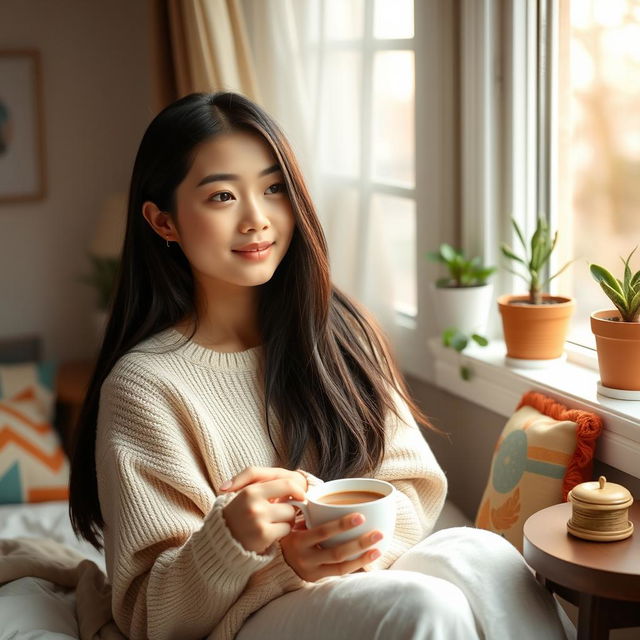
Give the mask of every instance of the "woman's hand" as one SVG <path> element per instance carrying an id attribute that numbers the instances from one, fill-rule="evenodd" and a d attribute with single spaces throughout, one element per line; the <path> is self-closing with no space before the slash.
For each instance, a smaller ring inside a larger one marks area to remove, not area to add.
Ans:
<path id="1" fill-rule="evenodd" d="M 237 491 L 249 485 L 256 483 L 279 479 L 288 479 L 300 485 L 304 493 L 307 489 L 307 481 L 304 475 L 296 471 L 292 471 L 282 468 L 258 467 L 249 467 L 220 486 L 220 491 Z"/>
<path id="2" fill-rule="evenodd" d="M 307 483 L 306 479 L 302 474 L 284 469 L 274 468 L 258 468 L 252 467 L 245 470 L 220 487 L 220 491 L 238 491 L 237 495 L 223 508 L 222 513 L 228 527 L 235 539 L 248 551 L 262 553 L 272 544 L 290 532 L 295 518 L 295 509 L 292 505 L 281 503 L 291 497 L 298 500 L 304 500 Z"/>
<path id="3" fill-rule="evenodd" d="M 280 544 L 286 561 L 301 579 L 314 582 L 324 577 L 349 574 L 367 565 L 379 557 L 380 553 L 375 549 L 365 553 L 365 550 L 382 539 L 382 534 L 375 530 L 363 535 L 358 538 L 329 549 L 323 549 L 320 544 L 333 536 L 358 526 L 365 521 L 361 514 L 355 513 L 307 530 L 303 522 L 297 522 L 289 534 L 281 539 Z M 352 560 L 345 560 L 359 552 L 363 554 Z"/>

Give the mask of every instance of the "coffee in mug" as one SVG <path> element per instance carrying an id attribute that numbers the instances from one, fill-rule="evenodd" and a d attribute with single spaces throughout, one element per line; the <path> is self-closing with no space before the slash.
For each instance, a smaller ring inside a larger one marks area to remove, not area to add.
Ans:
<path id="1" fill-rule="evenodd" d="M 385 494 L 369 491 L 341 491 L 333 493 L 326 494 L 316 499 L 317 501 L 323 504 L 334 505 L 356 505 L 374 501 L 383 498 Z"/>
<path id="2" fill-rule="evenodd" d="M 388 482 L 371 478 L 344 478 L 330 481 L 311 487 L 307 491 L 305 501 L 288 500 L 289 503 L 299 507 L 303 514 L 307 527 L 312 528 L 353 513 L 361 513 L 365 519 L 364 523 L 341 533 L 322 543 L 323 547 L 330 548 L 347 541 L 353 540 L 370 531 L 379 530 L 383 535 L 382 540 L 366 550 L 377 549 L 382 553 L 389 547 L 395 530 L 396 507 L 396 488 Z M 348 558 L 349 561 L 362 555 L 364 551 Z"/>

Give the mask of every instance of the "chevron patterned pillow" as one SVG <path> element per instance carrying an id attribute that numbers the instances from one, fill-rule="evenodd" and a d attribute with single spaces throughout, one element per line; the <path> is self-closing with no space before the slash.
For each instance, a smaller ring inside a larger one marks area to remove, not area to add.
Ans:
<path id="1" fill-rule="evenodd" d="M 10 398 L 0 399 L 0 504 L 6 504 L 68 499 L 69 464 L 61 445 L 58 435 L 52 426 L 50 417 L 43 408 L 42 397 L 34 386 L 29 386 Z"/>
<path id="2" fill-rule="evenodd" d="M 19 394 L 28 392 L 32 390 L 36 401 L 47 420 L 53 421 L 55 405 L 55 383 L 56 365 L 50 361 L 42 362 L 24 362 L 16 364 L 0 364 L 0 401 L 16 397 Z"/>

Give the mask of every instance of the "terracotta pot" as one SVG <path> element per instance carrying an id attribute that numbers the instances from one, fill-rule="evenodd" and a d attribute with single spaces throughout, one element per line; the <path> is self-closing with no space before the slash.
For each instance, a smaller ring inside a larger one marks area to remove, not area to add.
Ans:
<path id="1" fill-rule="evenodd" d="M 596 338 L 597 352 L 600 374 L 601 384 L 612 389 L 618 389 L 640 391 L 640 322 L 622 322 L 618 310 L 600 310 L 591 314 L 591 328 Z"/>
<path id="2" fill-rule="evenodd" d="M 435 311 L 439 333 L 449 328 L 454 327 L 469 336 L 473 333 L 486 334 L 488 319 L 493 297 L 493 285 L 489 283 L 484 285 L 471 287 L 438 287 L 432 282 L 430 288 Z"/>
<path id="3" fill-rule="evenodd" d="M 553 302 L 539 305 L 528 304 L 528 295 L 503 295 L 498 300 L 508 357 L 512 358 L 538 360 L 548 360 L 559 358 L 563 353 L 565 341 L 569 326 L 569 322 L 575 306 L 574 300 L 568 297 L 543 295 L 543 300 Z"/>

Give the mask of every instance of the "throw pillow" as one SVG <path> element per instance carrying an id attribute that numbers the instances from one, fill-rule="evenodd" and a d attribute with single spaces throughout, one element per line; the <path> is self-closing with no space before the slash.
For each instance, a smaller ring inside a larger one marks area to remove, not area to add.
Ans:
<path id="1" fill-rule="evenodd" d="M 475 521 L 477 527 L 494 531 L 508 540 L 522 552 L 524 523 L 530 515 L 544 508 L 567 500 L 567 494 L 575 485 L 591 479 L 596 441 L 602 430 L 602 419 L 591 412 L 570 409 L 541 393 L 529 392 L 523 396 L 514 415 L 509 418 L 496 444 L 488 480 Z"/>
<path id="2" fill-rule="evenodd" d="M 56 367 L 54 363 L 50 361 L 42 362 L 29 362 L 14 364 L 0 364 L 0 401 L 16 397 L 19 394 L 32 390 L 36 401 L 39 405 L 47 420 L 53 420 L 55 407 L 55 381 Z"/>
<path id="3" fill-rule="evenodd" d="M 68 499 L 69 465 L 58 436 L 38 399 L 36 391 L 33 387 L 29 387 L 11 398 L 0 400 L 0 504 L 4 504 Z"/>

